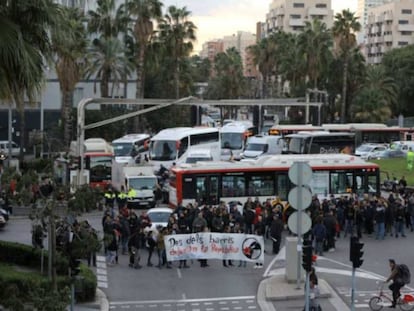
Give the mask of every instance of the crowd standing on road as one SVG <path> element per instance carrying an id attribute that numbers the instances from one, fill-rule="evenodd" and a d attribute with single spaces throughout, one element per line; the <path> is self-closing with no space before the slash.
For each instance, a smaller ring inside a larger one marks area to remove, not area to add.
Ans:
<path id="1" fill-rule="evenodd" d="M 123 255 L 129 254 L 130 258 L 129 266 L 140 270 L 143 251 L 147 253 L 146 266 L 153 266 L 153 254 L 157 254 L 159 263 L 154 265 L 159 268 L 171 268 L 172 263 L 167 261 L 163 237 L 167 235 L 209 231 L 214 232 L 243 233 L 260 235 L 266 240 L 270 240 L 272 245 L 272 254 L 277 254 L 280 249 L 283 233 L 292 234 L 287 227 L 287 220 L 293 210 L 289 205 L 283 206 L 280 201 L 269 198 L 264 202 L 260 202 L 258 198 L 249 197 L 243 207 L 236 205 L 229 205 L 223 202 L 215 206 L 191 204 L 177 207 L 171 216 L 165 228 L 152 228 L 150 219 L 145 211 L 139 211 L 129 208 L 126 203 L 127 193 L 124 189 L 117 197 L 110 191 L 105 194 L 106 210 L 102 222 L 104 238 L 105 251 L 109 265 L 114 265 L 118 263 L 118 251 Z M 405 179 L 401 178 L 387 198 L 364 195 L 347 194 L 338 198 L 333 196 L 320 200 L 317 196 L 313 196 L 310 206 L 307 210 L 312 220 L 312 229 L 306 234 L 313 242 L 315 254 L 322 255 L 326 252 L 335 251 L 335 241 L 342 236 L 345 238 L 354 235 L 360 238 L 364 235 L 370 235 L 381 241 L 387 237 L 402 238 L 406 237 L 405 230 L 414 230 L 414 194 L 407 194 L 405 190 L 406 184 Z M 208 262 L 204 259 L 199 259 L 200 267 L 208 267 Z M 223 267 L 230 267 L 236 265 L 231 261 L 223 261 Z M 183 260 L 179 262 L 179 268 L 188 268 L 188 263 Z M 246 267 L 246 262 L 239 262 L 238 267 Z M 253 268 L 262 268 L 262 264 L 256 263 Z"/>

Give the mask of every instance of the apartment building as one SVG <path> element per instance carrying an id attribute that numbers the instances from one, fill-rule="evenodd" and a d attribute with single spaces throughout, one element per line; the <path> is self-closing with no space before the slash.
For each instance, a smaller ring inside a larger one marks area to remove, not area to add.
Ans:
<path id="1" fill-rule="evenodd" d="M 380 63 L 384 54 L 392 49 L 402 47 L 407 45 L 414 44 L 414 0 L 393 0 L 395 1 L 385 3 L 381 6 L 370 8 L 368 10 L 367 24 L 365 28 L 365 48 L 364 53 L 368 64 L 376 64 Z"/>
<path id="2" fill-rule="evenodd" d="M 331 0 L 273 0 L 269 7 L 269 13 L 266 14 L 266 22 L 262 24 L 262 36 L 266 37 L 273 32 L 282 31 L 290 33 L 301 31 L 304 27 L 306 21 L 311 21 L 316 18 L 321 20 L 326 24 L 328 28 L 331 28 L 333 24 L 333 11 L 331 8 Z"/>
<path id="3" fill-rule="evenodd" d="M 386 2 L 388 2 L 391 0 L 358 0 L 357 6 L 357 10 L 356 15 L 359 19 L 359 21 L 361 25 L 361 31 L 357 33 L 357 40 L 359 44 L 362 44 L 365 40 L 365 28 L 367 24 L 368 14 L 368 9 L 376 7 L 381 5 Z"/>
<path id="4" fill-rule="evenodd" d="M 199 55 L 203 58 L 208 58 L 213 65 L 214 63 L 214 59 L 217 54 L 221 52 L 224 52 L 228 49 L 234 47 L 240 54 L 242 60 L 243 66 L 244 76 L 249 77 L 257 77 L 257 71 L 253 63 L 252 58 L 248 50 L 249 46 L 256 44 L 256 35 L 249 32 L 242 31 L 238 31 L 236 34 L 225 36 L 223 38 L 210 41 L 203 43 L 201 51 Z"/>

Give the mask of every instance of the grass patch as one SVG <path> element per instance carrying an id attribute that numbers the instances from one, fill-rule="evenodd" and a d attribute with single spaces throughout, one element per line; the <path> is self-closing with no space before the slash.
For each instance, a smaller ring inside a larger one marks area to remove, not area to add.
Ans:
<path id="1" fill-rule="evenodd" d="M 407 169 L 407 162 L 405 158 L 390 158 L 392 159 L 370 160 L 370 162 L 376 163 L 380 166 L 381 178 L 381 182 L 385 180 L 387 177 L 392 180 L 395 176 L 399 181 L 404 175 L 408 186 L 414 186 L 414 171 L 409 172 Z"/>

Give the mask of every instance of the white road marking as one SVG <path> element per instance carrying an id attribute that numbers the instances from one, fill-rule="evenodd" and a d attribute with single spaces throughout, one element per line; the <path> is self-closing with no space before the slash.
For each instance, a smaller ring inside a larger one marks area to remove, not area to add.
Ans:
<path id="1" fill-rule="evenodd" d="M 223 297 L 209 298 L 187 299 L 183 299 L 175 300 L 173 299 L 163 300 L 131 301 L 114 301 L 110 302 L 110 305 L 119 305 L 134 304 L 138 305 L 143 304 L 150 304 L 171 303 L 189 303 L 210 301 L 237 300 L 248 300 L 245 302 L 254 302 L 255 296 L 236 296 L 234 297 Z"/>
<path id="2" fill-rule="evenodd" d="M 275 263 L 275 262 L 283 260 L 287 259 L 286 258 L 286 248 L 284 245 L 280 250 L 279 252 L 273 259 L 269 264 L 267 267 L 264 272 L 263 277 L 267 277 L 271 275 L 269 274 L 271 270 L 271 269 Z"/>

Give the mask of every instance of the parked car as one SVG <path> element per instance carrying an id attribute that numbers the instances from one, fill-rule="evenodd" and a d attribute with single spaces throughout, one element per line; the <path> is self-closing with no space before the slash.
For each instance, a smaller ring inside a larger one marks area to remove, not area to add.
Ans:
<path id="1" fill-rule="evenodd" d="M 373 157 L 371 156 L 376 152 L 380 151 L 384 151 L 388 149 L 386 145 L 382 144 L 373 144 L 369 143 L 367 144 L 363 144 L 358 147 L 357 148 L 355 151 L 355 155 L 358 156 L 359 156 L 364 159 L 368 159 Z"/>
<path id="2" fill-rule="evenodd" d="M 376 151 L 371 153 L 367 156 L 367 160 L 374 159 L 396 158 L 402 158 L 406 156 L 406 154 L 403 150 L 399 149 L 385 149 L 387 150 Z"/>
<path id="3" fill-rule="evenodd" d="M 152 208 L 147 211 L 147 214 L 151 221 L 152 225 L 151 224 L 151 229 L 156 229 L 160 227 L 167 227 L 168 221 L 170 216 L 173 212 L 173 210 L 167 207 L 154 207 L 156 208 Z"/>
<path id="4" fill-rule="evenodd" d="M 5 227 L 5 226 L 7 222 L 4 217 L 0 215 L 0 229 Z"/>
<path id="5" fill-rule="evenodd" d="M 7 156 L 9 155 L 9 141 L 5 140 L 1 140 L 3 141 L 0 141 L 0 152 Z M 12 141 L 11 144 L 11 151 L 12 157 L 18 157 L 20 153 L 20 146 L 16 143 Z"/>

